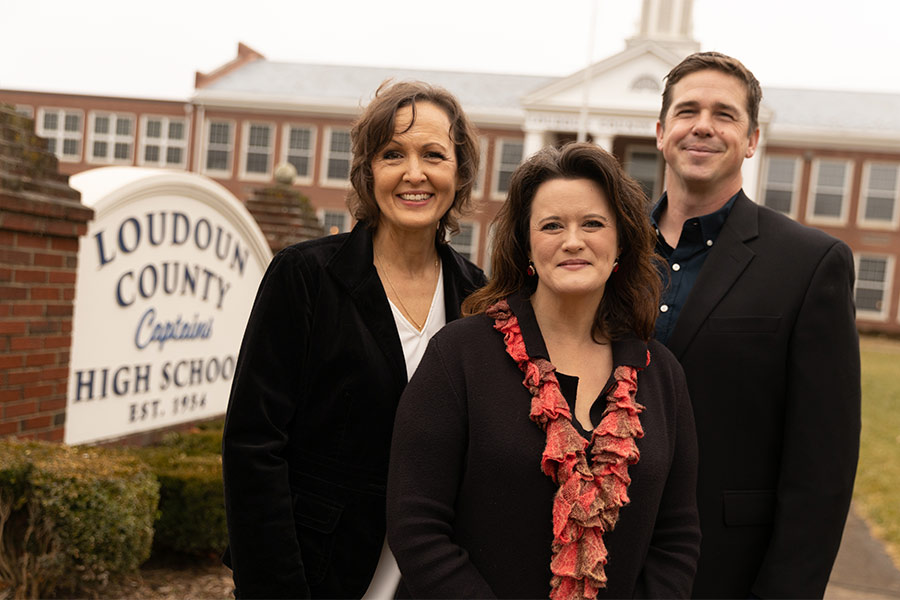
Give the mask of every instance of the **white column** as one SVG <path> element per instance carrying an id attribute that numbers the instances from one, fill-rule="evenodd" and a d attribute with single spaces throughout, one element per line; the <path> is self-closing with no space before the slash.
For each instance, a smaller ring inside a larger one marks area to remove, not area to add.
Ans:
<path id="1" fill-rule="evenodd" d="M 612 153 L 613 149 L 613 135 L 608 135 L 596 134 L 592 133 L 593 141 L 594 144 L 600 147 L 608 152 Z"/>
<path id="2" fill-rule="evenodd" d="M 543 130 L 525 129 L 525 134 L 523 155 L 523 160 L 531 156 L 545 146 L 545 136 L 546 132 Z"/>

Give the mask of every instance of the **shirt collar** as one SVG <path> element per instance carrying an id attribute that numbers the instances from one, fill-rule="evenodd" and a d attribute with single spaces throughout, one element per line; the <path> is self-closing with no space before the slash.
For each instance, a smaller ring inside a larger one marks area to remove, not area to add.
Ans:
<path id="1" fill-rule="evenodd" d="M 738 196 L 741 192 L 740 191 L 734 195 L 719 209 L 712 213 L 695 218 L 699 224 L 701 239 L 711 241 L 715 241 L 721 230 Z M 667 193 L 664 193 L 651 212 L 651 221 L 659 238 L 659 220 L 667 205 Z"/>

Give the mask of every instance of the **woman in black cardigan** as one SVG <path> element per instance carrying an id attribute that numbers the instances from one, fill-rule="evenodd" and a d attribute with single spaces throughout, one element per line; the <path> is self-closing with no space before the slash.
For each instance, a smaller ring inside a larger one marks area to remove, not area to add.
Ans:
<path id="1" fill-rule="evenodd" d="M 398 399 L 419 359 L 430 334 L 458 316 L 462 298 L 484 283 L 483 272 L 452 250 L 445 240 L 457 227 L 457 217 L 468 208 L 478 165 L 478 139 L 455 98 L 444 90 L 416 82 L 382 86 L 351 132 L 353 150 L 350 207 L 358 222 L 351 233 L 326 237 L 286 248 L 275 256 L 263 279 L 245 333 L 228 407 L 223 447 L 223 465 L 230 548 L 225 558 L 233 570 L 237 598 L 360 598 L 367 592 L 377 565 L 383 598 L 394 595 L 390 583 L 391 557 L 385 546 L 385 490 L 392 425 Z"/>
<path id="2" fill-rule="evenodd" d="M 681 366 L 663 346 L 651 340 L 659 293 L 659 279 L 652 259 L 654 238 L 639 185 L 624 174 L 614 157 L 592 144 L 571 144 L 561 150 L 546 148 L 527 160 L 512 176 L 509 197 L 496 218 L 491 283 L 464 302 L 464 312 L 475 315 L 449 325 L 433 338 L 419 368 L 402 397 L 395 424 L 388 488 L 388 538 L 402 573 L 400 596 L 474 598 L 689 597 L 700 540 L 695 495 L 697 450 L 691 409 Z"/>

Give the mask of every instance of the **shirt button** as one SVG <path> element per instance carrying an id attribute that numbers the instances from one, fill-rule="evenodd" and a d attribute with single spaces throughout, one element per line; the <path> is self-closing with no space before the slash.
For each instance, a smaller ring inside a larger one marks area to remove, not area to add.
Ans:
<path id="1" fill-rule="evenodd" d="M 712 246 L 713 245 L 713 241 L 714 240 L 710 239 L 706 241 L 706 245 L 708 246 Z"/>
<path id="2" fill-rule="evenodd" d="M 663 304 L 663 305 L 660 306 L 660 311 L 664 313 L 668 311 L 669 309 L 668 305 Z"/>
<path id="3" fill-rule="evenodd" d="M 681 269 L 680 264 L 676 263 L 671 266 L 672 270 L 677 272 L 678 271 Z"/>

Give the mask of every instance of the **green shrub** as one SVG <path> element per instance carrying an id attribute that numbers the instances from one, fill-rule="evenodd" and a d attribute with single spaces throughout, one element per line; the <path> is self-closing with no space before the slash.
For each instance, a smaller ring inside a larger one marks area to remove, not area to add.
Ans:
<path id="1" fill-rule="evenodd" d="M 171 551 L 197 555 L 221 554 L 227 543 L 221 457 L 220 453 L 222 434 L 221 425 L 167 435 L 160 446 L 136 449 L 137 454 L 150 466 L 160 483 L 160 514 L 155 526 L 154 553 Z"/>
<path id="2" fill-rule="evenodd" d="M 23 442 L 4 438 L 0 443 L 0 597 L 30 598 L 47 597 L 56 593 L 89 594 L 106 584 L 111 575 L 135 571 L 149 556 L 158 501 L 158 483 L 146 465 L 134 457 L 112 449 L 75 447 L 38 442 Z"/>

